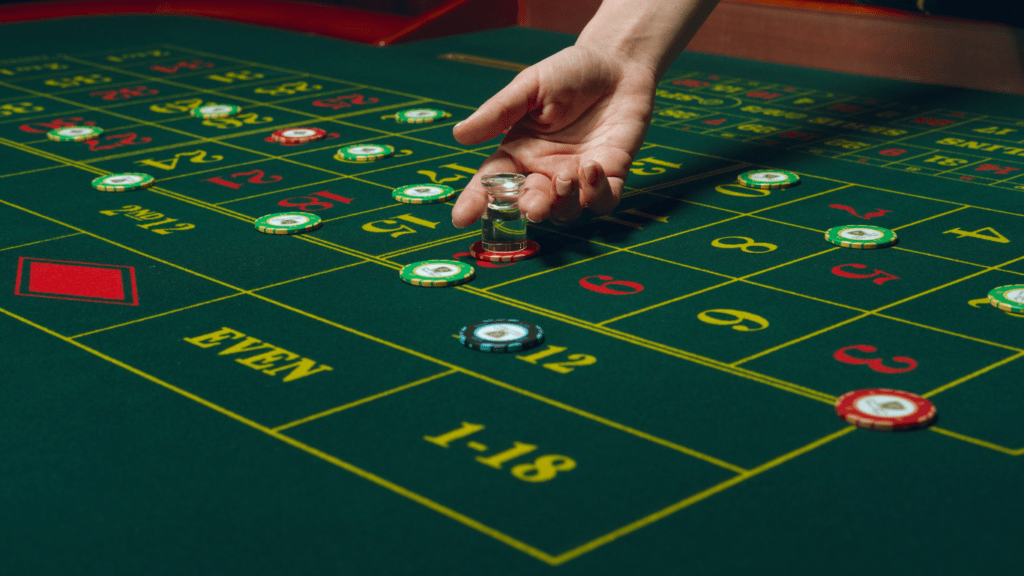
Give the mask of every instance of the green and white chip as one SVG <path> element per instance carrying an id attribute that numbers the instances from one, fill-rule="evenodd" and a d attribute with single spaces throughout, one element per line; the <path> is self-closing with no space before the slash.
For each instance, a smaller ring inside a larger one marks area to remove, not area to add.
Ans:
<path id="1" fill-rule="evenodd" d="M 300 212 L 285 212 L 267 215 L 259 218 L 253 223 L 259 232 L 268 234 L 285 235 L 298 234 L 314 230 L 322 226 L 322 219 L 317 215 Z"/>
<path id="2" fill-rule="evenodd" d="M 475 270 L 471 265 L 453 260 L 427 260 L 409 264 L 401 269 L 400 274 L 402 281 L 414 286 L 427 287 L 446 287 L 464 284 L 472 280 L 475 276 Z"/>
<path id="3" fill-rule="evenodd" d="M 142 173 L 118 173 L 96 178 L 92 182 L 92 187 L 99 191 L 110 192 L 123 192 L 148 188 L 155 183 L 155 178 L 150 175 Z"/>
<path id="4" fill-rule="evenodd" d="M 873 249 L 889 247 L 897 243 L 898 238 L 895 232 L 883 227 L 863 225 L 845 225 L 831 228 L 825 232 L 825 239 L 831 243 L 845 248 L 862 249 Z"/>
<path id="5" fill-rule="evenodd" d="M 207 104 L 196 108 L 191 111 L 192 117 L 207 119 L 222 119 L 237 115 L 241 111 L 241 107 L 236 105 L 224 104 Z"/>
<path id="6" fill-rule="evenodd" d="M 454 189 L 448 186 L 437 184 L 412 184 L 395 189 L 392 194 L 393 198 L 398 202 L 410 204 L 420 204 L 441 203 L 446 201 L 453 197 L 456 193 Z"/>
<path id="7" fill-rule="evenodd" d="M 400 111 L 395 114 L 395 118 L 397 122 L 414 124 L 423 123 L 429 123 L 451 116 L 443 110 L 435 109 L 423 108 L 421 109 L 412 109 Z"/>
<path id="8" fill-rule="evenodd" d="M 343 161 L 352 162 L 371 162 L 392 156 L 395 152 L 395 148 L 387 144 L 365 143 L 342 147 L 337 151 L 336 158 Z"/>
<path id="9" fill-rule="evenodd" d="M 63 142 L 81 142 L 94 139 L 104 132 L 102 128 L 91 126 L 73 126 L 71 127 L 59 128 L 51 130 L 47 133 L 47 138 L 54 141 Z"/>
<path id="10" fill-rule="evenodd" d="M 1007 285 L 995 288 L 988 293 L 988 298 L 991 305 L 1005 312 L 1016 314 L 1024 314 L 1024 284 L 1016 284 L 1012 285 Z"/>
<path id="11" fill-rule="evenodd" d="M 795 173 L 784 170 L 755 170 L 743 173 L 738 176 L 738 180 L 744 187 L 759 189 L 779 189 L 791 187 L 800 183 L 800 177 Z"/>

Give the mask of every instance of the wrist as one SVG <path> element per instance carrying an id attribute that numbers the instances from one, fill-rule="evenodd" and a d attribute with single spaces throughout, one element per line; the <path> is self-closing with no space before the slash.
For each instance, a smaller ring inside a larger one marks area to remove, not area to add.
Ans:
<path id="1" fill-rule="evenodd" d="M 576 46 L 612 54 L 626 67 L 640 66 L 653 71 L 656 80 L 660 79 L 685 47 L 715 6 L 719 0 L 604 0 L 599 10 L 580 34 Z"/>

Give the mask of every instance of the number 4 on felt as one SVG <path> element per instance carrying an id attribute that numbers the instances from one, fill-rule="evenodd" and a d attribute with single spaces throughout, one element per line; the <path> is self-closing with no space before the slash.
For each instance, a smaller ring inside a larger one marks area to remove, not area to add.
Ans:
<path id="1" fill-rule="evenodd" d="M 987 227 L 974 231 L 964 231 L 959 228 L 955 228 L 944 232 L 944 234 L 952 233 L 957 235 L 957 239 L 968 237 L 1000 243 L 1008 243 L 1011 241 L 991 227 Z"/>

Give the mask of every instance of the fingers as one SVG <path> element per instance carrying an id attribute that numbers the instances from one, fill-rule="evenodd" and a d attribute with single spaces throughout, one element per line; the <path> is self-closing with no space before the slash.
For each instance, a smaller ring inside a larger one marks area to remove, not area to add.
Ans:
<path id="1" fill-rule="evenodd" d="M 452 221 L 454 226 L 461 229 L 473 224 L 486 213 L 487 199 L 487 193 L 480 181 L 481 177 L 486 174 L 505 172 L 517 172 L 518 170 L 515 164 L 505 152 L 498 151 L 486 160 L 461 193 L 452 210 Z"/>
<path id="2" fill-rule="evenodd" d="M 528 175 L 524 184 L 522 193 L 519 200 L 520 212 L 530 221 L 536 223 L 540 222 L 547 218 L 550 212 L 553 201 L 553 188 L 551 179 L 543 174 L 534 172 Z"/>
<path id="3" fill-rule="evenodd" d="M 482 143 L 498 136 L 505 130 L 512 126 L 537 106 L 537 95 L 539 90 L 538 77 L 535 71 L 528 69 L 516 77 L 511 83 L 488 100 L 466 119 L 455 126 L 452 133 L 458 142 L 469 145 Z"/>
<path id="4" fill-rule="evenodd" d="M 554 203 L 550 210 L 549 219 L 553 224 L 560 226 L 569 226 L 578 219 L 582 212 L 582 205 L 580 198 L 579 185 L 570 177 L 558 176 L 554 182 L 556 197 Z"/>
<path id="5" fill-rule="evenodd" d="M 566 226 L 578 219 L 585 205 L 598 216 L 611 213 L 619 203 L 624 185 L 623 178 L 607 177 L 600 163 L 589 161 L 579 168 L 578 181 L 566 173 L 557 175 L 554 180 L 543 174 L 534 172 L 528 175 L 519 202 L 520 209 L 524 217 L 535 223 L 548 219 L 557 225 Z M 479 181 L 482 174 L 501 172 L 516 172 L 516 166 L 510 157 L 499 151 L 486 161 L 461 194 L 452 212 L 453 224 L 458 228 L 464 228 L 474 223 L 487 211 L 487 193 Z"/>
<path id="6" fill-rule="evenodd" d="M 580 185 L 580 199 L 581 205 L 586 205 L 594 214 L 603 215 L 610 214 L 619 203 L 625 179 L 614 177 L 608 178 L 600 164 L 594 161 L 588 161 L 581 166 L 578 174 Z"/>

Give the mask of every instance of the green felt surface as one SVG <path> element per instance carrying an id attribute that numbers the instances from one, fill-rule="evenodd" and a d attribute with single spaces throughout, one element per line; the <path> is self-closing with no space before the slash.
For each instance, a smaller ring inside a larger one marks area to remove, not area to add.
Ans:
<path id="1" fill-rule="evenodd" d="M 125 17 L 4 25 L 0 72 L 0 304 L 0 454 L 0 571 L 6 574 L 803 574 L 1012 573 L 1020 563 L 1024 322 L 983 302 L 989 288 L 1024 281 L 1024 102 L 1014 97 L 844 75 L 687 53 L 659 87 L 655 118 L 617 211 L 601 219 L 588 214 L 572 228 L 530 225 L 541 254 L 514 265 L 478 265 L 475 281 L 455 289 L 417 289 L 399 281 L 397 269 L 416 260 L 469 257 L 480 229 L 458 231 L 450 225 L 450 204 L 394 204 L 391 189 L 433 179 L 460 189 L 497 142 L 462 147 L 450 130 L 515 73 L 436 57 L 449 52 L 530 64 L 571 43 L 569 36 L 515 29 L 381 48 L 205 20 Z M 939 421 L 931 429 L 892 435 L 851 428 L 834 415 L 835 396 L 865 387 L 890 387 L 927 395 L 938 405 Z M 488 318 L 520 318 L 545 327 L 545 345 L 520 354 L 492 355 L 464 349 L 453 336 L 462 325 Z M 824 229 L 857 222 L 897 229 L 899 245 L 874 251 L 840 249 L 823 240 Z M 295 237 L 259 235 L 250 222 L 266 213 L 312 209 L 326 221 L 315 233 Z M 800 173 L 798 187 L 762 192 L 735 185 L 736 174 L 760 166 Z M 117 194 L 89 188 L 97 174 L 144 171 L 159 179 L 153 189 Z M 391 144 L 396 157 L 370 164 L 337 162 L 336 148 L 363 141 Z M 331 139 L 292 147 L 268 141 L 270 132 L 288 126 L 323 127 Z M 107 130 L 95 143 L 50 143 L 47 129 L 90 122 Z M 453 116 L 438 124 L 399 124 L 387 116 L 408 107 L 442 108 Z M 208 102 L 240 104 L 244 112 L 232 120 L 189 119 L 189 108 Z M 894 374 L 835 359 L 853 345 L 872 348 Z"/>

